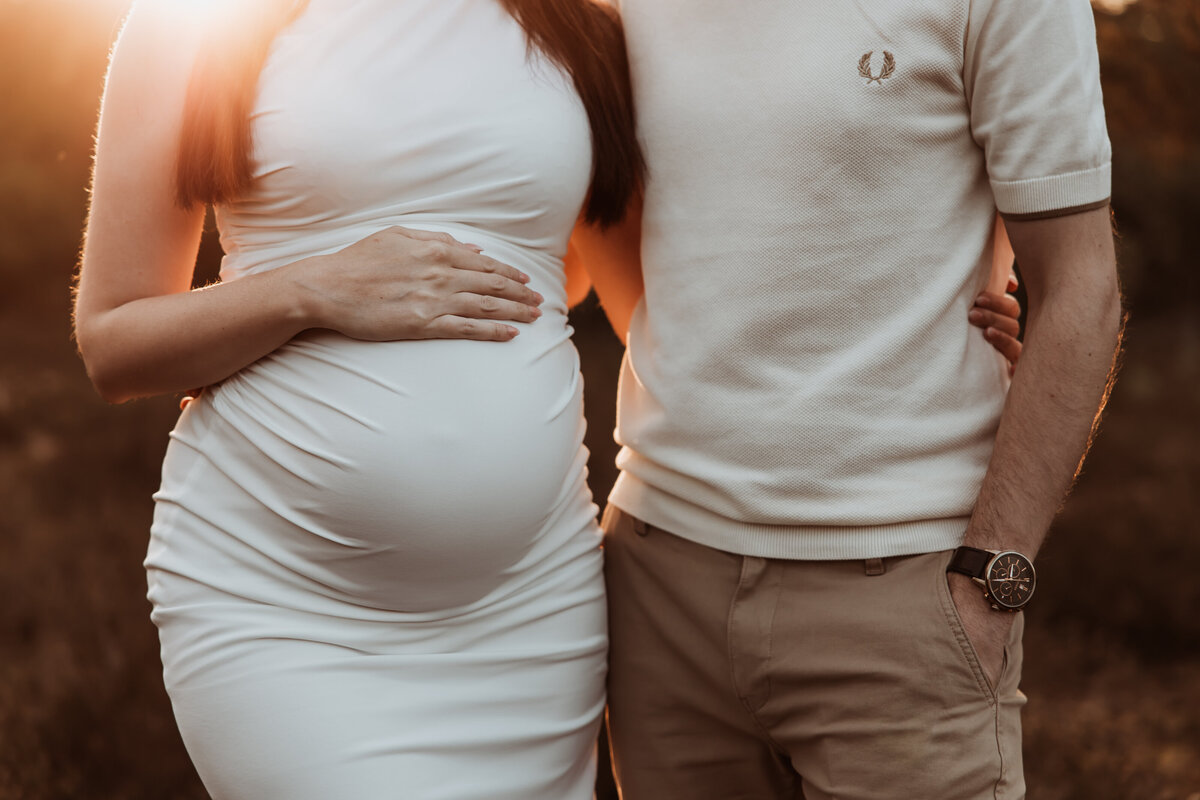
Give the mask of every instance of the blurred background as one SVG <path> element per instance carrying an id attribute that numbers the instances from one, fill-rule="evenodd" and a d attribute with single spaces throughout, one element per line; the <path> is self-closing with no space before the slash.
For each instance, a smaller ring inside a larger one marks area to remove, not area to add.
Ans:
<path id="1" fill-rule="evenodd" d="M 69 292 L 85 210 L 89 157 L 106 56 L 128 0 L 0 0 L 0 800 L 35 798 L 201 798 L 205 796 L 182 748 L 164 691 L 141 567 L 162 454 L 177 410 L 177 397 L 107 407 L 93 393 L 70 340 Z M 1041 583 L 1026 626 L 1026 763 L 1030 800 L 1200 800 L 1200 335 L 1200 267 L 1194 246 L 1200 219 L 1200 3 L 1196 0 L 1095 0 L 1115 173 L 1114 201 L 1121 267 L 1130 315 L 1124 368 L 1094 451 L 1039 560 Z M 593 302 L 574 315 L 587 378 L 593 489 L 602 499 L 613 479 L 613 394 L 620 349 Z M 211 279 L 220 253 L 210 234 L 202 250 L 200 279 Z"/>

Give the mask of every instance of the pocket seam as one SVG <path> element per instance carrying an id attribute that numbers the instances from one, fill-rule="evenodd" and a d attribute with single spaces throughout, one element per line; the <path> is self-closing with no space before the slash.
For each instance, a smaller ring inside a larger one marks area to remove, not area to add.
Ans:
<path id="1" fill-rule="evenodd" d="M 948 559 L 943 558 L 937 577 L 938 590 L 944 616 L 964 658 L 975 679 L 977 685 L 990 706 L 995 706 L 998 701 L 998 686 L 1003 679 L 1007 663 L 1007 644 L 1005 648 L 1005 655 L 1000 674 L 997 678 L 997 688 L 993 688 L 988 680 L 973 644 L 966 632 L 950 591 L 945 569 L 948 564 Z"/>

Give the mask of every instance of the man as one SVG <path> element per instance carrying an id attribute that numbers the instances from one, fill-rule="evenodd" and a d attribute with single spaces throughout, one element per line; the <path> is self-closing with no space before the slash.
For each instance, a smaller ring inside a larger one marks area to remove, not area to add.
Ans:
<path id="1" fill-rule="evenodd" d="M 1034 593 L 1032 560 L 1074 476 L 1102 400 L 1119 335 L 1119 298 L 1108 212 L 1110 168 L 1091 12 L 1086 0 L 837 0 L 830 2 L 623 0 L 640 133 L 650 167 L 640 236 L 645 299 L 632 313 L 620 303 L 637 283 L 636 272 L 611 269 L 637 245 L 636 233 L 579 243 L 586 257 L 606 261 L 596 287 L 619 331 L 629 330 L 618 405 L 619 477 L 605 518 L 611 637 L 609 720 L 615 767 L 625 800 L 768 798 L 1022 798 L 1020 724 L 1021 608 Z M 1007 273 L 1005 226 L 1030 298 L 1025 349 L 1010 387 L 1002 359 L 967 327 L 968 308 L 992 276 Z"/>

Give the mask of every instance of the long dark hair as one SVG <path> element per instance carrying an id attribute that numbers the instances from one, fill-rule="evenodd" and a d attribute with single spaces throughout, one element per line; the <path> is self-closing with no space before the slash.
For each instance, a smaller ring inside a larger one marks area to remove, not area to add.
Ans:
<path id="1" fill-rule="evenodd" d="M 614 9 L 596 0 L 498 0 L 524 30 L 530 45 L 569 73 L 588 114 L 592 141 L 592 179 L 584 210 L 586 221 L 606 226 L 621 220 L 631 196 L 640 188 L 646 166 L 636 139 L 634 114 L 623 28 Z M 178 200 L 182 206 L 233 201 L 248 189 L 252 179 L 251 163 L 252 141 L 250 116 L 256 97 L 259 75 L 275 36 L 304 10 L 308 0 L 258 0 L 239 5 L 237 23 L 217 25 L 197 58 L 187 92 L 176 177 Z"/>

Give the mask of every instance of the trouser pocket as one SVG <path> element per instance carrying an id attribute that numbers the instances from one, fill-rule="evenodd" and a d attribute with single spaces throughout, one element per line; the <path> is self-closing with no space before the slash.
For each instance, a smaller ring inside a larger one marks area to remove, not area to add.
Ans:
<path id="1" fill-rule="evenodd" d="M 966 630 L 961 616 L 950 592 L 948 576 L 945 569 L 953 555 L 953 551 L 946 551 L 938 561 L 939 569 L 936 579 L 939 601 L 948 627 L 961 653 L 963 660 L 978 684 L 980 690 L 990 703 L 996 703 L 1000 688 L 1004 685 L 1009 671 L 1014 641 L 1019 640 L 1023 627 L 1022 612 L 1017 612 L 1003 651 L 1002 662 L 994 684 L 988 677 L 974 644 Z"/>

